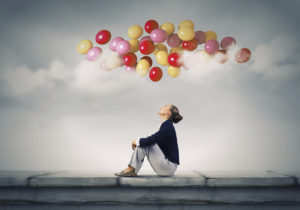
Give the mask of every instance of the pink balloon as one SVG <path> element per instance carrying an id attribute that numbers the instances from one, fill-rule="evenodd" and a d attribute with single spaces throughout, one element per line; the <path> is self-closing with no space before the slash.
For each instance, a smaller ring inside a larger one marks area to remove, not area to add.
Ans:
<path id="1" fill-rule="evenodd" d="M 236 44 L 236 40 L 232 37 L 224 37 L 221 42 L 221 48 L 225 50 L 229 50 L 235 46 Z"/>
<path id="2" fill-rule="evenodd" d="M 171 47 L 176 47 L 180 45 L 182 41 L 178 36 L 177 34 L 173 34 L 169 36 L 167 40 L 167 44 Z"/>
<path id="3" fill-rule="evenodd" d="M 148 40 L 152 41 L 150 36 L 144 36 L 144 37 L 140 39 L 140 43 L 141 43 L 146 40 Z"/>
<path id="4" fill-rule="evenodd" d="M 150 37 L 151 35 L 151 40 L 156 43 L 160 43 L 164 42 L 167 38 L 167 34 L 166 31 L 162 30 L 164 29 L 156 28 L 158 29 L 155 29 L 151 32 Z"/>
<path id="5" fill-rule="evenodd" d="M 120 37 L 116 37 L 112 39 L 110 43 L 110 48 L 112 51 L 116 51 L 116 46 L 119 41 L 123 40 L 124 39 Z"/>
<path id="6" fill-rule="evenodd" d="M 121 55 L 127 54 L 131 49 L 131 46 L 129 42 L 125 40 L 122 40 L 118 42 L 116 46 L 116 51 Z"/>
<path id="7" fill-rule="evenodd" d="M 102 49 L 98 47 L 92 47 L 92 48 L 88 50 L 87 55 L 87 60 L 91 61 L 95 61 L 99 59 L 102 54 Z"/>
<path id="8" fill-rule="evenodd" d="M 124 72 L 128 72 L 133 73 L 131 72 L 136 72 L 136 66 L 125 66 L 124 70 L 126 71 Z"/>
<path id="9" fill-rule="evenodd" d="M 206 33 L 202 31 L 196 31 L 195 34 L 194 38 L 198 41 L 198 45 L 204 43 L 205 43 L 206 39 Z"/>
<path id="10" fill-rule="evenodd" d="M 214 40 L 208 40 L 205 44 L 204 48 L 207 53 L 212 54 L 216 52 L 219 48 L 219 44 L 218 41 Z"/>

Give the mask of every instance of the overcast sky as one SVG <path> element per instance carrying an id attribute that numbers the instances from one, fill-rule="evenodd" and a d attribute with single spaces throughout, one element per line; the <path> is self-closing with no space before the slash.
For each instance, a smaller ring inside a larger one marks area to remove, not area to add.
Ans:
<path id="1" fill-rule="evenodd" d="M 300 128 L 300 76 L 299 11 L 300 1 L 261 1 L 224 0 L 214 1 L 115 1 L 29 1 L 1 0 L 0 12 L 0 170 L 20 169 L 25 170 L 37 169 L 98 170 L 117 172 L 126 167 L 132 154 L 131 143 L 134 138 L 149 136 L 157 131 L 161 123 L 158 113 L 160 107 L 166 104 L 175 104 L 178 108 L 184 120 L 175 125 L 179 147 L 180 170 L 300 170 Z M 123 67 L 107 72 L 101 71 L 97 64 L 86 61 L 85 57 L 77 53 L 76 46 L 81 39 L 89 39 L 93 41 L 97 31 L 105 29 L 110 30 L 113 37 L 121 36 L 127 39 L 127 30 L 131 25 L 138 24 L 142 26 L 148 19 L 156 19 L 159 23 L 172 22 L 177 26 L 182 20 L 189 19 L 193 20 L 197 30 L 212 30 L 216 32 L 219 40 L 227 35 L 235 37 L 239 47 L 247 47 L 253 52 L 249 62 L 240 65 L 232 61 L 222 65 L 200 65 L 188 70 L 182 69 L 178 78 L 171 78 L 163 67 L 163 78 L 157 83 L 153 82 L 147 77 L 134 76 L 125 74 Z M 152 170 L 147 159 L 142 170 Z"/>

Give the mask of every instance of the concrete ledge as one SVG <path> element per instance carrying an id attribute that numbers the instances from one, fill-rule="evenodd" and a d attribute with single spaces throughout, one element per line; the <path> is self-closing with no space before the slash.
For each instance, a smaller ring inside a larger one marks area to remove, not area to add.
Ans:
<path id="1" fill-rule="evenodd" d="M 100 171 L 0 171 L 0 207 L 11 205 L 84 205 L 88 204 L 101 206 L 109 204 L 136 205 L 140 204 L 179 205 L 189 205 L 193 204 L 202 205 L 236 204 L 243 205 L 261 205 L 270 204 L 274 205 L 287 204 L 300 207 L 299 171 L 282 171 L 278 172 L 270 170 L 264 171 L 211 171 L 195 170 L 193 171 L 177 171 L 173 177 L 166 177 L 140 173 L 138 177 L 118 177 L 113 175 L 113 173 L 104 173 Z"/>
<path id="2" fill-rule="evenodd" d="M 264 171 L 205 171 L 196 170 L 192 171 L 177 171 L 174 176 L 168 177 L 140 173 L 137 177 L 119 177 L 115 176 L 111 173 L 98 171 L 0 171 L 0 187 L 14 187 L 18 186 L 29 187 L 81 187 L 85 186 L 104 187 L 111 186 L 154 187 L 164 186 L 167 187 L 202 187 L 248 187 L 246 186 L 261 187 L 272 186 L 276 187 L 287 186 L 299 186 L 300 171 L 282 171 L 278 172 L 270 170 Z"/>
<path id="3" fill-rule="evenodd" d="M 274 171 L 268 170 L 266 171 L 199 171 L 198 173 L 206 177 L 206 186 L 217 186 L 232 187 L 237 186 L 244 187 L 251 186 L 255 187 L 268 186 L 295 186 L 297 185 L 297 181 L 295 177 L 288 175 L 281 174 Z M 286 174 L 290 174 L 287 171 Z"/>

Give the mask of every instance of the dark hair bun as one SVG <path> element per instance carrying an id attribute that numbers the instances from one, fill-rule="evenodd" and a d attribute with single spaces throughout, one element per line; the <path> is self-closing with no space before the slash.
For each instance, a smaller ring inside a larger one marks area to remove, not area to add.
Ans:
<path id="1" fill-rule="evenodd" d="M 172 121 L 175 123 L 177 123 L 183 119 L 183 118 L 180 114 L 176 114 L 173 119 Z"/>

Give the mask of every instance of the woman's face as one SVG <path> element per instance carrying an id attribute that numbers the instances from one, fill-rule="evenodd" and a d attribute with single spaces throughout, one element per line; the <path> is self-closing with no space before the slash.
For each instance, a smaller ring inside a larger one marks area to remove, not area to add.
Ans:
<path id="1" fill-rule="evenodd" d="M 170 112 L 171 105 L 167 104 L 168 105 L 165 105 L 161 107 L 159 112 L 158 113 L 159 115 L 169 117 L 171 114 L 171 110 Z"/>

